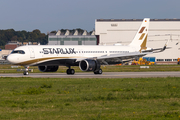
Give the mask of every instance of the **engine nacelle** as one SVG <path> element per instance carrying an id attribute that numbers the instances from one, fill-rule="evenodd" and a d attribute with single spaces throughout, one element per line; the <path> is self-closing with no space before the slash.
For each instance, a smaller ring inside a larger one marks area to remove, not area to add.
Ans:
<path id="1" fill-rule="evenodd" d="M 79 68 L 83 71 L 98 71 L 100 68 L 100 64 L 97 60 L 93 60 L 87 59 L 86 60 L 82 60 L 79 64 Z"/>
<path id="2" fill-rule="evenodd" d="M 59 66 L 38 66 L 38 69 L 43 72 L 56 72 L 57 71 Z"/>

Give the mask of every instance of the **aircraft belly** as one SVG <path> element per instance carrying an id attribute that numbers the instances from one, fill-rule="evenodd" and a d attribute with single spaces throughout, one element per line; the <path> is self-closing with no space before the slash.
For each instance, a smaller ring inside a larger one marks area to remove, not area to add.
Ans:
<path id="1" fill-rule="evenodd" d="M 75 65 L 79 66 L 78 65 L 75 61 L 77 60 L 75 59 L 57 59 L 55 60 L 51 60 L 38 63 L 35 65 L 33 66 L 40 66 L 45 65 L 49 66 L 58 65 L 73 66 L 77 66 Z"/>

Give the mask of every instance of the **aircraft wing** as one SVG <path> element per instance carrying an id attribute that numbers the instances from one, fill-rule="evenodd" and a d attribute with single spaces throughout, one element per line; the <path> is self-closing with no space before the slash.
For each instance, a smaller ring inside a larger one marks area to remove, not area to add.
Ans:
<path id="1" fill-rule="evenodd" d="M 106 65 L 110 64 L 114 64 L 123 63 L 123 62 L 132 60 L 134 58 L 138 58 L 151 53 L 153 52 L 139 53 L 141 52 L 132 52 L 134 53 L 130 53 L 126 54 L 128 53 L 124 54 L 114 54 L 106 55 L 98 57 L 97 56 L 97 60 L 101 62 L 101 64 L 106 64 Z"/>

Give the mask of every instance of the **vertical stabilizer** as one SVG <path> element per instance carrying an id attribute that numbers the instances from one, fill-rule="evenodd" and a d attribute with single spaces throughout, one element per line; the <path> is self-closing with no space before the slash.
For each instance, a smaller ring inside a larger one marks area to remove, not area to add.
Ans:
<path id="1" fill-rule="evenodd" d="M 144 19 L 140 27 L 133 40 L 129 45 L 129 46 L 133 46 L 134 47 L 141 52 L 141 50 L 146 50 L 147 46 L 146 48 L 147 38 L 148 34 L 149 24 L 150 19 L 148 18 L 144 18 Z"/>

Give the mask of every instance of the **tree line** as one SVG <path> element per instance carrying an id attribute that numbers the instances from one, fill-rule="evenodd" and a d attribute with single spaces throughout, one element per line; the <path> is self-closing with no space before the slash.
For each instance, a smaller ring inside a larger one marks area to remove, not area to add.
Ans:
<path id="1" fill-rule="evenodd" d="M 37 29 L 33 30 L 32 32 L 28 32 L 24 30 L 20 31 L 16 31 L 13 29 L 8 29 L 6 30 L 0 30 L 0 47 L 3 48 L 4 48 L 4 47 L 7 43 L 12 41 L 25 42 L 37 42 L 41 44 L 43 44 L 43 45 L 48 43 L 48 35 L 47 35 L 43 33 L 41 33 L 41 31 Z"/>
<path id="2" fill-rule="evenodd" d="M 8 29 L 6 30 L 0 30 L 0 48 L 2 48 L 3 49 L 5 45 L 9 42 L 15 41 L 22 42 L 36 42 L 42 44 L 40 45 L 44 45 L 48 44 L 48 34 L 46 35 L 45 33 L 41 33 L 41 31 L 37 29 L 33 30 L 32 32 L 28 32 L 24 30 L 20 31 L 16 31 L 13 29 Z M 83 33 L 84 30 L 79 28 L 78 29 L 68 30 L 71 32 L 75 32 L 73 31 L 78 30 L 79 33 Z M 62 30 L 60 31 L 65 33 L 66 31 L 66 29 L 60 29 Z M 49 33 L 57 33 L 57 31 L 52 31 Z M 89 32 L 92 33 L 92 32 L 93 31 Z"/>

